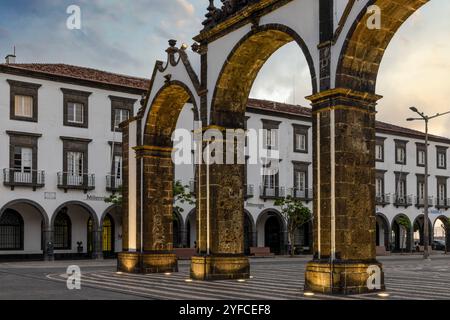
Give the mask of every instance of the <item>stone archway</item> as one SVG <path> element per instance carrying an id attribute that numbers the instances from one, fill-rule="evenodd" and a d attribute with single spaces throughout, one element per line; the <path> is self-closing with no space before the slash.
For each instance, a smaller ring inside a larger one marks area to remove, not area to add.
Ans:
<path id="1" fill-rule="evenodd" d="M 279 211 L 275 209 L 268 209 L 261 212 L 258 216 L 257 222 L 256 222 L 258 246 L 270 248 L 271 252 L 277 255 L 284 254 L 286 253 L 287 238 L 286 227 L 285 222 L 281 215 Z"/>
<path id="2" fill-rule="evenodd" d="M 376 246 L 379 247 L 383 247 L 385 251 L 390 251 L 390 225 L 389 221 L 385 215 L 381 213 L 377 213 L 376 218 Z"/>
<path id="3" fill-rule="evenodd" d="M 412 224 L 410 219 L 404 214 L 399 214 L 392 219 L 391 233 L 392 237 L 391 244 L 391 252 L 409 252 L 413 249 L 412 244 L 413 240 L 412 231 Z"/>
<path id="4" fill-rule="evenodd" d="M 210 206 L 198 206 L 198 216 L 202 219 L 208 216 L 208 209 L 211 214 L 208 227 L 207 221 L 202 220 L 198 243 L 200 252 L 206 254 L 211 257 L 212 265 L 204 259 L 193 260 L 191 275 L 197 279 L 222 279 L 245 278 L 249 277 L 249 262 L 245 254 L 245 241 L 244 188 L 245 164 L 224 165 L 216 164 L 202 166 L 201 172 L 207 172 L 209 180 L 208 185 L 206 174 L 201 175 L 199 181 L 203 192 L 202 196 Z M 275 24 L 268 24 L 260 26 L 256 26 L 248 33 L 241 38 L 230 52 L 220 72 L 214 88 L 210 110 L 209 127 L 225 134 L 226 129 L 240 130 L 244 128 L 246 106 L 252 86 L 261 68 L 276 51 L 285 45 L 295 41 L 304 53 L 310 69 L 313 93 L 317 91 L 317 82 L 315 69 L 310 52 L 303 40 L 295 31 L 285 25 Z M 235 160 L 240 149 L 235 148 L 231 151 Z M 224 151 L 228 142 L 224 138 Z M 206 263 L 211 268 L 203 268 Z M 207 239 L 209 229 L 210 239 Z M 283 252 L 281 247 L 277 252 Z"/>
<path id="5" fill-rule="evenodd" d="M 421 248 L 424 244 L 424 216 L 423 214 L 416 217 L 413 223 L 413 231 L 414 249 Z M 429 234 L 428 232 L 429 238 L 428 236 L 429 240 L 428 242 L 430 246 L 432 244 L 433 232 L 433 225 L 430 220 L 428 220 Z"/>
<path id="6" fill-rule="evenodd" d="M 49 245 L 48 245 L 51 240 L 51 228 L 48 215 L 43 207 L 34 201 L 26 199 L 18 199 L 7 203 L 0 209 L 0 219 L 4 212 L 9 209 L 17 211 L 22 217 L 24 225 L 24 250 L 31 251 L 42 252 L 44 260 L 48 261 L 53 259 L 53 254 Z M 33 246 L 33 248 L 27 248 L 28 245 Z M 41 230 L 36 234 L 35 230 Z"/>
<path id="7" fill-rule="evenodd" d="M 54 212 L 50 221 L 51 228 L 52 250 L 57 259 L 70 259 L 76 257 L 89 257 L 93 259 L 103 259 L 102 242 L 102 233 L 97 215 L 94 209 L 86 203 L 79 201 L 69 201 L 60 205 Z"/>
<path id="8" fill-rule="evenodd" d="M 447 252 L 450 248 L 450 218 L 444 215 L 443 214 L 435 219 L 433 227 L 433 240 L 437 240 L 444 241 L 445 245 L 445 249 Z"/>
<path id="9" fill-rule="evenodd" d="M 310 67 L 314 94 L 308 98 L 313 106 L 314 212 L 314 260 L 307 265 L 305 289 L 319 292 L 348 294 L 384 290 L 384 284 L 374 290 L 367 287 L 368 267 L 378 266 L 382 274 L 382 265 L 376 261 L 375 173 L 375 106 L 381 97 L 375 94 L 376 78 L 384 51 L 401 24 L 428 0 L 362 0 L 356 1 L 278 0 L 240 1 L 224 0 L 222 8 L 217 8 L 211 0 L 203 30 L 195 39 L 194 51 L 200 55 L 200 83 L 185 54 L 186 46 L 176 49 L 172 40 L 167 67 L 157 62 L 144 112 L 130 122 L 135 131 L 129 138 L 127 129 L 124 130 L 124 148 L 131 163 L 135 155 L 129 150 L 129 141 L 137 136 L 137 160 L 134 164 L 138 182 L 142 178 L 139 173 L 146 170 L 155 173 L 155 168 L 171 170 L 167 160 L 172 147 L 167 142 L 172 122 L 162 120 L 164 128 L 157 128 L 160 115 L 157 110 L 165 110 L 175 118 L 180 102 L 185 103 L 189 97 L 182 89 L 173 86 L 179 78 L 197 91 L 193 100 L 199 102 L 200 117 L 206 127 L 220 130 L 244 128 L 244 113 L 249 91 L 261 67 L 273 52 L 288 42 L 297 41 L 302 49 Z M 198 167 L 198 197 L 201 202 L 197 206 L 198 241 L 200 257 L 193 258 L 191 276 L 197 279 L 218 279 L 245 278 L 249 276 L 249 264 L 244 255 L 243 225 L 244 165 L 208 166 Z M 146 196 L 129 206 L 125 203 L 124 214 L 127 225 L 132 219 L 128 233 L 132 239 L 125 249 L 141 251 L 159 249 L 153 252 L 171 254 L 171 207 L 169 181 L 165 184 L 150 184 L 152 175 L 146 172 L 141 193 Z M 366 22 L 367 8 L 371 5 L 378 5 L 383 15 L 381 30 L 368 30 Z M 135 266 L 139 264 L 140 255 L 130 254 L 124 271 L 136 271 Z M 335 3 L 342 10 L 340 21 L 336 21 Z M 127 176 L 127 160 L 124 156 L 124 171 Z M 133 180 L 127 187 L 137 189 Z M 143 227 L 141 247 L 139 231 Z M 143 113 L 153 115 L 143 120 Z M 181 58 L 184 66 L 176 66 Z M 142 219 L 135 212 L 144 212 Z M 179 60 L 174 57 L 174 53 L 180 53 Z M 146 208 L 139 208 L 141 202 Z"/>
<path id="10" fill-rule="evenodd" d="M 336 73 L 336 88 L 347 88 L 361 92 L 375 93 L 376 87 L 376 82 L 380 65 L 387 47 L 395 34 L 406 20 L 430 0 L 400 0 L 396 1 L 386 0 L 370 0 L 366 4 L 353 22 L 341 48 Z M 377 5 L 380 9 L 382 14 L 382 26 L 380 30 L 372 30 L 367 27 L 367 14 L 368 8 L 373 5 Z"/>
<path id="11" fill-rule="evenodd" d="M 149 273 L 174 272 L 178 271 L 178 265 L 176 256 L 173 251 L 174 247 L 173 239 L 173 203 L 174 165 L 172 159 L 173 144 L 172 138 L 180 113 L 186 104 L 191 103 L 196 111 L 194 119 L 198 119 L 198 110 L 193 93 L 186 84 L 176 80 L 172 81 L 168 80 L 155 95 L 151 102 L 149 111 L 141 124 L 143 129 L 142 134 L 142 141 L 136 149 L 137 171 L 142 173 L 142 188 L 141 193 L 137 195 L 139 205 L 142 215 L 139 222 L 142 226 L 136 230 L 136 234 L 132 235 L 124 231 L 125 244 L 129 238 L 135 235 L 138 253 L 127 252 L 129 248 L 125 246 L 123 254 L 119 254 L 119 270 Z M 124 195 L 125 201 L 124 207 L 128 208 L 127 198 L 128 192 L 125 187 Z M 123 167 L 128 166 L 128 158 Z M 123 219 L 128 221 L 126 214 Z M 125 174 L 127 180 L 128 174 Z"/>
<path id="12" fill-rule="evenodd" d="M 244 215 L 245 213 L 244 220 L 244 252 L 246 255 L 250 255 L 250 248 L 256 246 L 256 231 L 255 229 L 256 227 L 252 214 L 246 210 L 244 210 Z"/>

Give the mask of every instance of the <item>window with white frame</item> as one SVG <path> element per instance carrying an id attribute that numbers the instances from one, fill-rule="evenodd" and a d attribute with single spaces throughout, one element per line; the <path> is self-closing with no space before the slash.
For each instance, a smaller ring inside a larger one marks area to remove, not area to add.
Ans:
<path id="1" fill-rule="evenodd" d="M 380 198 L 383 197 L 384 189 L 384 179 L 380 177 L 377 177 L 376 180 L 376 197 Z"/>
<path id="2" fill-rule="evenodd" d="M 442 182 L 438 184 L 438 198 L 440 202 L 444 202 L 447 197 L 446 183 L 442 183 Z"/>
<path id="3" fill-rule="evenodd" d="M 267 149 L 269 148 L 272 149 L 276 149 L 278 146 L 278 129 L 264 129 L 263 132 L 263 147 Z"/>
<path id="4" fill-rule="evenodd" d="M 438 148 L 437 151 L 437 167 L 440 169 L 446 169 L 447 166 L 446 161 L 446 149 L 440 148 Z"/>
<path id="5" fill-rule="evenodd" d="M 19 95 L 15 95 L 14 100 L 14 115 L 17 117 L 29 118 L 33 118 L 33 97 L 31 96 Z"/>
<path id="6" fill-rule="evenodd" d="M 425 164 L 425 157 L 426 153 L 425 150 L 418 150 L 417 155 L 417 164 L 420 166 L 424 166 Z"/>
<path id="7" fill-rule="evenodd" d="M 67 161 L 68 175 L 71 176 L 82 176 L 83 174 L 84 158 L 84 154 L 81 152 L 67 152 Z"/>
<path id="8" fill-rule="evenodd" d="M 376 149 L 375 156 L 377 161 L 383 161 L 384 159 L 384 146 L 381 144 L 376 144 Z"/>
<path id="9" fill-rule="evenodd" d="M 67 119 L 69 123 L 79 124 L 83 124 L 84 122 L 85 111 L 84 110 L 84 105 L 81 103 L 77 103 L 69 102 L 68 105 L 67 110 L 68 114 L 67 115 Z"/>
<path id="10" fill-rule="evenodd" d="M 396 163 L 399 164 L 406 164 L 406 147 L 404 146 L 397 146 L 396 149 Z"/>
<path id="11" fill-rule="evenodd" d="M 129 119 L 130 115 L 130 111 L 126 109 L 115 109 L 114 112 L 115 115 L 114 120 L 114 127 L 115 129 L 119 129 L 119 125 L 123 122 Z"/>
<path id="12" fill-rule="evenodd" d="M 301 151 L 306 151 L 307 149 L 307 139 L 306 135 L 301 133 L 297 133 L 295 136 L 296 142 L 296 150 Z"/>
<path id="13" fill-rule="evenodd" d="M 424 200 L 425 196 L 425 183 L 423 181 L 419 181 L 418 184 L 418 196 L 419 200 Z"/>
<path id="14" fill-rule="evenodd" d="M 33 149 L 31 148 L 15 147 L 14 150 L 14 170 L 15 172 L 26 173 L 31 173 L 32 171 L 33 155 Z"/>

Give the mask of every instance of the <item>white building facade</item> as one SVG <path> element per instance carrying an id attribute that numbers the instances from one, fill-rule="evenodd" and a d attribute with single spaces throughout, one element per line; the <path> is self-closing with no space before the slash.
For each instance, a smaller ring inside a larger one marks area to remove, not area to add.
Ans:
<path id="1" fill-rule="evenodd" d="M 0 187 L 0 259 L 35 258 L 64 258 L 99 257 L 121 251 L 121 214 L 119 208 L 103 201 L 121 188 L 121 133 L 118 124 L 134 114 L 140 106 L 141 97 L 148 84 L 147 80 L 118 75 L 90 69 L 65 65 L 29 64 L 2 64 L 0 68 L 0 146 L 0 167 L 2 171 L 2 179 Z"/>
<path id="2" fill-rule="evenodd" d="M 0 167 L 3 174 L 0 189 L 0 260 L 29 258 L 40 259 L 91 257 L 98 258 L 112 256 L 121 250 L 121 209 L 104 201 L 114 193 L 120 193 L 121 181 L 121 134 L 118 124 L 137 112 L 140 107 L 140 101 L 149 84 L 148 80 L 66 65 L 27 65 L 5 64 L 0 66 L 0 146 Z M 275 254 L 284 254 L 288 246 L 285 222 L 278 207 L 274 205 L 275 200 L 289 195 L 301 199 L 312 211 L 313 185 L 311 112 L 309 108 L 250 99 L 247 110 L 247 128 L 274 133 L 271 143 L 280 153 L 280 169 L 276 176 L 261 176 L 262 165 L 247 165 L 245 215 L 245 246 L 248 254 L 251 247 L 267 247 Z M 379 252 L 394 251 L 412 251 L 423 242 L 424 164 L 424 136 L 420 132 L 383 123 L 377 123 L 376 173 L 377 207 L 377 245 Z M 429 181 L 431 237 L 442 238 L 441 221 L 450 214 L 448 150 L 450 142 L 447 138 L 431 136 L 429 150 L 430 176 Z M 194 247 L 196 237 L 195 208 L 184 205 L 183 214 L 174 217 L 174 243 L 176 247 Z M 313 239 L 311 221 L 298 230 L 295 241 L 299 253 L 310 253 Z M 195 167 L 191 165 L 176 166 L 176 179 L 187 185 L 193 185 Z M 186 105 L 181 114 L 177 127 L 191 130 L 195 127 L 192 106 Z"/>

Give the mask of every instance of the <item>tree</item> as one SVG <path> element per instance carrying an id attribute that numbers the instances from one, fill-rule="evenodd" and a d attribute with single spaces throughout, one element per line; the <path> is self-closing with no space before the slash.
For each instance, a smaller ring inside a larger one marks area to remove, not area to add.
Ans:
<path id="1" fill-rule="evenodd" d="M 440 218 L 440 219 L 442 223 L 442 225 L 441 225 L 444 231 L 445 243 L 445 254 L 449 253 L 448 252 L 448 238 L 450 234 L 450 218 L 444 217 Z"/>
<path id="2" fill-rule="evenodd" d="M 286 223 L 288 235 L 288 240 L 291 246 L 290 253 L 291 256 L 294 256 L 295 252 L 295 231 L 307 223 L 312 219 L 312 215 L 309 208 L 305 207 L 301 201 L 289 196 L 288 197 L 276 200 L 274 205 L 281 207 L 281 214 Z"/>
<path id="3" fill-rule="evenodd" d="M 184 209 L 178 204 L 184 204 L 186 203 L 190 205 L 194 205 L 195 203 L 195 198 L 194 194 L 190 192 L 190 190 L 189 186 L 183 186 L 182 182 L 178 180 L 174 184 L 173 190 L 174 198 L 174 203 L 173 210 L 174 214 L 182 215 L 180 214 L 184 212 Z"/>
<path id="4" fill-rule="evenodd" d="M 398 225 L 404 228 L 408 234 L 410 232 L 411 224 L 410 220 L 405 216 L 400 216 L 397 220 Z M 407 237 L 402 237 L 400 247 L 401 245 L 401 249 L 403 252 L 403 247 L 407 246 L 406 245 L 406 243 Z M 400 236 L 399 234 L 398 236 Z"/>

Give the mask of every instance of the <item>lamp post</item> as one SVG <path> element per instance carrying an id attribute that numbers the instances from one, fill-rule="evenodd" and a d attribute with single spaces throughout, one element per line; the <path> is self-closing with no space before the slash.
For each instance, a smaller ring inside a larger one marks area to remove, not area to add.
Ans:
<path id="1" fill-rule="evenodd" d="M 450 114 L 450 111 L 441 114 L 439 113 L 433 116 L 428 116 L 421 112 L 415 107 L 411 107 L 410 110 L 418 114 L 421 118 L 408 118 L 407 121 L 414 121 L 418 120 L 421 121 L 425 121 L 425 174 L 424 181 L 425 179 L 424 186 L 424 224 L 424 259 L 429 259 L 430 254 L 429 249 L 429 220 L 428 215 L 429 217 L 428 211 L 429 207 L 428 198 L 428 144 L 429 138 L 428 129 L 429 121 L 435 118 L 446 115 L 446 114 Z"/>

